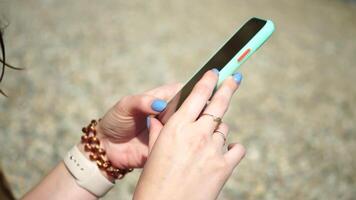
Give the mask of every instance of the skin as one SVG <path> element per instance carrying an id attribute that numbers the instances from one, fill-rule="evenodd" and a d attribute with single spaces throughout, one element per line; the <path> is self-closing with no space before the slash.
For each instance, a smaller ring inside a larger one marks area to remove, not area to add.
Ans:
<path id="1" fill-rule="evenodd" d="M 160 114 L 151 108 L 151 106 L 153 101 L 157 99 L 162 99 L 166 101 L 170 100 L 179 90 L 182 86 L 182 84 L 171 84 L 173 85 L 168 85 L 157 88 L 138 95 L 127 96 L 123 98 L 112 108 L 107 112 L 100 122 L 98 128 L 99 133 L 98 136 L 107 152 L 107 156 L 114 166 L 125 169 L 130 168 L 142 168 L 146 161 L 149 150 L 153 145 L 153 141 L 149 142 L 149 137 L 146 120 L 147 116 Z"/>
<path id="2" fill-rule="evenodd" d="M 107 158 L 112 162 L 113 166 L 120 168 L 141 168 L 146 161 L 149 150 L 153 145 L 153 141 L 149 139 L 148 131 L 146 127 L 146 117 L 149 115 L 154 115 L 159 114 L 150 107 L 155 99 L 162 99 L 167 101 L 175 95 L 181 87 L 181 84 L 172 84 L 160 87 L 143 93 L 143 94 L 127 96 L 123 98 L 117 103 L 104 115 L 97 128 L 97 136 L 101 142 L 101 147 L 105 149 L 107 154 Z M 66 168 L 62 161 L 35 187 L 22 198 L 25 199 L 54 199 L 82 200 L 98 199 L 94 195 L 77 185 L 73 178 Z M 84 150 L 83 146 L 79 142 L 78 146 L 82 153 L 89 159 L 89 155 Z M 112 181 L 114 180 L 103 172 L 103 175 Z"/>
<path id="3" fill-rule="evenodd" d="M 102 147 L 106 150 L 108 158 L 116 168 L 139 168 L 145 166 L 134 195 L 134 199 L 143 200 L 150 199 L 216 199 L 222 187 L 246 152 L 240 144 L 230 144 L 226 153 L 224 149 L 224 138 L 219 134 L 213 134 L 215 129 L 220 131 L 227 137 L 228 127 L 225 123 L 218 125 L 211 116 L 204 115 L 200 116 L 201 111 L 217 116 L 222 117 L 227 110 L 231 97 L 239 86 L 232 77 L 228 78 L 217 91 L 213 97 L 211 97 L 218 78 L 216 73 L 209 70 L 197 84 L 190 95 L 180 108 L 169 120 L 164 127 L 156 118 L 150 117 L 149 133 L 146 126 L 146 117 L 159 114 L 151 108 L 152 102 L 157 99 L 169 100 L 181 88 L 181 84 L 168 85 L 137 95 L 127 96 L 122 99 L 105 114 L 97 128 Z M 77 185 L 73 178 L 61 162 L 35 187 L 22 198 L 25 199 L 98 199 L 94 195 Z M 79 149 L 88 157 L 81 144 L 78 144 Z M 114 181 L 109 177 L 103 173 L 109 180 Z M 205 103 L 211 100 L 207 107 Z"/>
<path id="4" fill-rule="evenodd" d="M 216 129 L 227 135 L 228 131 L 228 126 L 223 123 L 219 125 L 215 122 L 211 116 L 203 115 L 199 115 L 202 113 L 207 113 L 222 117 L 228 108 L 231 97 L 238 87 L 238 85 L 231 76 L 229 77 L 218 90 L 212 98 L 212 94 L 218 79 L 218 75 L 209 70 L 204 76 L 196 85 L 190 95 L 182 105 L 178 111 L 172 116 L 164 126 L 155 118 L 151 118 L 150 135 L 153 137 L 158 137 L 147 161 L 139 181 L 133 198 L 137 200 L 156 199 L 154 200 L 166 199 L 205 200 L 216 199 L 223 186 L 233 171 L 245 154 L 245 148 L 239 144 L 230 144 L 226 153 L 223 151 L 224 139 L 220 134 L 213 134 Z M 211 102 L 206 106 L 206 104 L 211 97 Z"/>

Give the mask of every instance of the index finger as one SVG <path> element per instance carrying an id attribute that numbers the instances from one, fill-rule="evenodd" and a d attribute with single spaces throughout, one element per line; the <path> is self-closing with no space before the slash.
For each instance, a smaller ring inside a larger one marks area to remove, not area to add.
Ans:
<path id="1" fill-rule="evenodd" d="M 179 115 L 183 116 L 181 120 L 188 121 L 195 121 L 202 111 L 206 105 L 206 104 L 211 97 L 212 95 L 218 80 L 218 73 L 219 73 L 217 69 L 213 69 L 206 72 L 203 76 L 196 84 L 191 92 L 180 107 L 176 113 Z"/>

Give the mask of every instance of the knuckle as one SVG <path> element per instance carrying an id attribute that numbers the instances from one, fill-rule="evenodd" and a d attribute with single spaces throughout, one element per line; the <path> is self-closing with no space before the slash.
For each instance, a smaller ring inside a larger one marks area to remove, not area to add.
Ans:
<path id="1" fill-rule="evenodd" d="M 229 131 L 229 127 L 228 124 L 227 124 L 223 122 L 219 125 L 218 131 L 219 130 L 225 133 Z"/>
<path id="2" fill-rule="evenodd" d="M 210 94 L 211 90 L 212 91 L 211 87 L 208 83 L 202 82 L 198 82 L 200 83 L 196 85 L 195 88 L 195 92 L 199 95 L 204 95 L 204 96 L 208 94 Z"/>
<path id="3" fill-rule="evenodd" d="M 230 150 L 234 149 L 235 152 L 237 156 L 241 157 L 241 159 L 245 156 L 246 152 L 246 150 L 244 146 L 238 143 L 234 144 L 230 144 L 228 149 Z"/>
<path id="4" fill-rule="evenodd" d="M 213 144 L 211 143 L 208 145 L 207 146 L 206 151 L 208 156 L 213 157 L 216 155 L 217 155 L 217 151 L 215 146 L 210 144 Z"/>
<path id="5" fill-rule="evenodd" d="M 207 144 L 210 138 L 210 136 L 209 135 L 204 133 L 205 132 L 201 132 L 199 135 L 199 145 L 203 145 Z"/>
<path id="6" fill-rule="evenodd" d="M 189 138 L 191 138 L 191 139 L 189 143 L 191 148 L 197 150 L 197 151 L 201 151 L 202 149 L 206 149 L 207 145 L 209 141 L 210 137 L 208 137 L 208 135 L 201 132 L 195 132 L 193 136 Z"/>
<path id="7" fill-rule="evenodd" d="M 222 107 L 226 107 L 228 105 L 229 101 L 229 99 L 225 96 L 221 95 L 217 95 L 214 99 L 213 102 L 216 106 L 216 107 L 220 108 Z"/>
<path id="8" fill-rule="evenodd" d="M 229 79 L 228 81 L 227 79 L 219 89 L 219 94 L 220 92 L 223 96 L 227 96 L 225 97 L 231 98 L 232 94 L 236 91 L 237 87 L 236 83 L 234 83 L 234 81 Z"/>
<path id="9" fill-rule="evenodd" d="M 213 81 L 218 79 L 218 78 L 214 73 L 210 73 L 212 72 L 210 69 L 209 71 L 205 73 L 201 79 L 201 81 L 206 81 L 210 83 Z"/>

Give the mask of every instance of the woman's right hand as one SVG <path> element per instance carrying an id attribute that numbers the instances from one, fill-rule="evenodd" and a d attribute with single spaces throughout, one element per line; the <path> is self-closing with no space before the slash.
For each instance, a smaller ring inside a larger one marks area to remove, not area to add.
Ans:
<path id="1" fill-rule="evenodd" d="M 171 199 L 182 199 L 186 200 L 191 199 L 200 199 L 205 200 L 216 199 L 220 191 L 234 169 L 245 155 L 245 151 L 243 146 L 239 144 L 229 144 L 227 153 L 224 150 L 224 140 L 227 136 L 228 128 L 226 124 L 215 121 L 213 116 L 222 118 L 228 107 L 231 97 L 238 87 L 242 78 L 241 74 L 236 74 L 226 79 L 213 96 L 211 99 L 218 78 L 218 74 L 217 70 L 210 70 L 203 77 L 196 85 L 191 93 L 179 109 L 169 120 L 164 126 L 156 119 L 151 117 L 149 121 L 150 127 L 150 140 L 155 141 L 154 147 L 150 153 L 141 176 L 134 195 L 134 199 L 142 200 L 149 199 Z M 211 98 L 210 104 L 206 105 Z"/>

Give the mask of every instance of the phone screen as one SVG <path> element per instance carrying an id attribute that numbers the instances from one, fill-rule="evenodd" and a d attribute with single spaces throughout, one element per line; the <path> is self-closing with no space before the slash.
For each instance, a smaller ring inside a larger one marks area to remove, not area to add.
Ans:
<path id="1" fill-rule="evenodd" d="M 162 123 L 166 123 L 171 115 L 178 109 L 190 93 L 195 85 L 202 77 L 206 71 L 216 68 L 220 71 L 249 41 L 261 30 L 267 21 L 256 18 L 252 18 L 247 22 L 226 42 L 208 62 L 196 73 L 170 101 L 167 106 L 164 112 L 158 116 Z"/>

